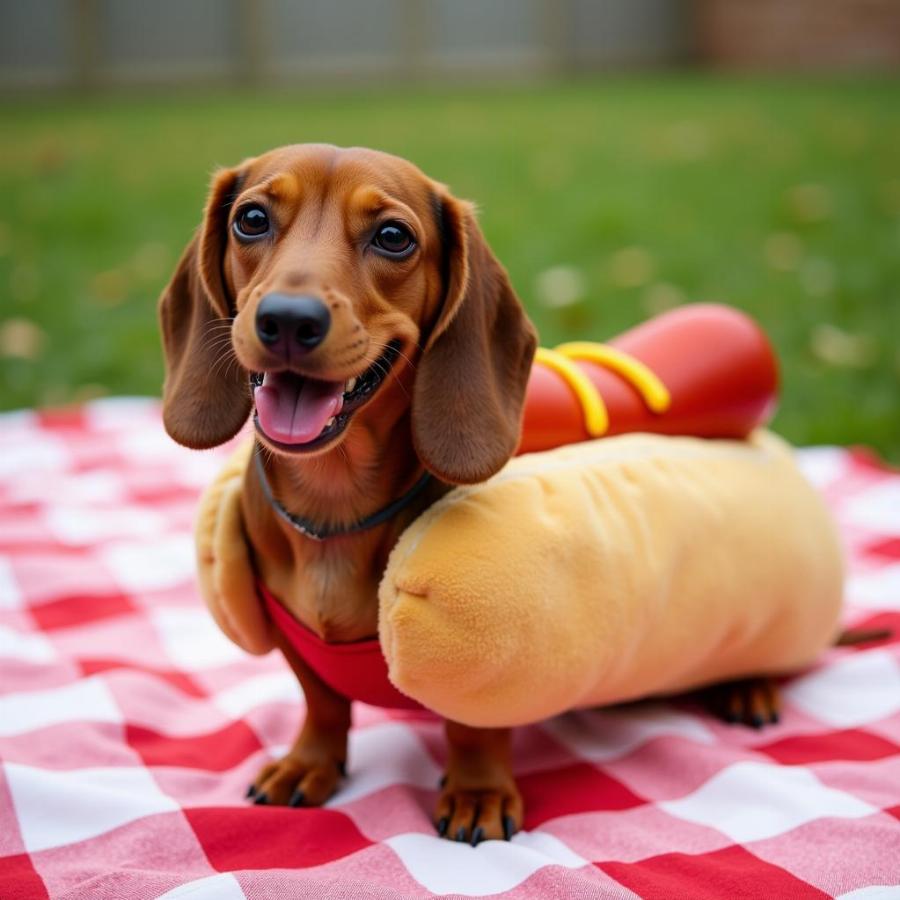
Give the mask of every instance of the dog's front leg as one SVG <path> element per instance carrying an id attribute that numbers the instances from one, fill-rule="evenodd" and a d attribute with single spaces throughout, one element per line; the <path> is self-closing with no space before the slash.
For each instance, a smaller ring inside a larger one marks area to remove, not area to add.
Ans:
<path id="1" fill-rule="evenodd" d="M 299 734 L 290 750 L 284 757 L 263 767 L 247 793 L 254 803 L 297 806 L 320 806 L 334 793 L 345 770 L 347 753 L 347 737 L 351 722 L 351 702 L 330 688 L 316 675 L 279 634 L 277 638 L 279 647 L 299 680 L 306 700 L 307 714 Z"/>
<path id="2" fill-rule="evenodd" d="M 447 770 L 435 814 L 435 824 L 440 834 L 454 840 L 470 842 L 474 845 L 485 839 L 508 839 L 522 826 L 523 804 L 512 773 L 511 760 L 511 730 L 473 728 L 447 720 L 446 725 L 448 748 Z"/>

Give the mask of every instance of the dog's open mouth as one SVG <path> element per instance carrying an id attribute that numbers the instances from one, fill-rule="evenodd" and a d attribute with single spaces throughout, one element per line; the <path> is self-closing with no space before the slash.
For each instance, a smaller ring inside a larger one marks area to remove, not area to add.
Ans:
<path id="1" fill-rule="evenodd" d="M 255 427 L 272 443 L 280 448 L 292 451 L 309 451 L 325 444 L 344 430 L 354 413 L 372 398 L 389 373 L 399 354 L 400 341 L 392 341 L 382 355 L 360 375 L 343 382 L 333 382 L 314 379 L 289 371 L 258 373 L 251 374 L 256 410 L 254 421 Z"/>

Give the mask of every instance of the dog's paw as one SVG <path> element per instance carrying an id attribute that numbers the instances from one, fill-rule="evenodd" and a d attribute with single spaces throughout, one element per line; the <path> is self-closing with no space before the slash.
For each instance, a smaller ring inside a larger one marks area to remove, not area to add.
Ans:
<path id="1" fill-rule="evenodd" d="M 760 677 L 743 679 L 713 686 L 703 691 L 703 701 L 712 714 L 728 723 L 739 723 L 758 729 L 767 724 L 776 724 L 780 717 L 780 700 L 777 686 L 771 678 Z"/>
<path id="2" fill-rule="evenodd" d="M 441 793 L 436 808 L 434 823 L 440 835 L 452 840 L 469 843 L 474 846 L 484 840 L 493 839 L 509 840 L 521 827 L 523 815 L 522 797 L 512 780 L 496 785 L 463 785 L 450 776 L 443 781 Z"/>
<path id="3" fill-rule="evenodd" d="M 265 766 L 248 789 L 247 796 L 254 804 L 261 805 L 318 806 L 325 802 L 335 791 L 344 772 L 344 763 L 331 757 L 317 758 L 302 755 L 293 751 L 282 758 Z"/>

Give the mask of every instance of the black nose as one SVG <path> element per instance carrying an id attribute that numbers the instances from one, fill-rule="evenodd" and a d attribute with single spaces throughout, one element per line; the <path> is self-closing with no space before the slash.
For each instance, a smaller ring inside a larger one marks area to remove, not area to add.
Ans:
<path id="1" fill-rule="evenodd" d="M 277 352 L 289 353 L 293 350 L 304 352 L 311 350 L 323 341 L 330 327 L 331 316 L 327 306 L 320 300 L 314 297 L 273 293 L 264 297 L 259 305 L 256 316 L 256 331 L 261 342 Z"/>

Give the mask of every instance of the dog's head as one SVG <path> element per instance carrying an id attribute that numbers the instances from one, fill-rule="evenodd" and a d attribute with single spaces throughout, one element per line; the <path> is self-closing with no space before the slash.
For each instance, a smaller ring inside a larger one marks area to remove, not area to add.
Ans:
<path id="1" fill-rule="evenodd" d="M 410 408 L 414 447 L 426 468 L 453 484 L 477 482 L 497 471 L 514 452 L 519 436 L 523 402 L 536 338 L 504 270 L 485 243 L 469 204 L 458 200 L 407 161 L 375 151 L 298 144 L 276 150 L 215 175 L 201 228 L 185 251 L 159 307 L 167 370 L 164 392 L 164 422 L 172 438 L 190 447 L 205 448 L 221 444 L 237 433 L 252 412 L 258 438 L 277 454 L 325 453 L 343 441 L 358 422 L 377 415 L 388 384 L 411 374 L 411 394 L 393 392 Z"/>

